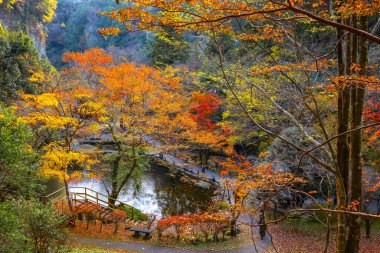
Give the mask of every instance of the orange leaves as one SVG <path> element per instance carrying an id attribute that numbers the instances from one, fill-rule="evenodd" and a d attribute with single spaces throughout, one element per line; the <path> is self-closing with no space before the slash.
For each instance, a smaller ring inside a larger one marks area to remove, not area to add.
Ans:
<path id="1" fill-rule="evenodd" d="M 217 28 L 219 32 L 229 33 L 233 34 L 233 26 L 228 22 L 224 22 L 230 19 L 241 17 L 252 21 L 261 20 L 266 20 L 265 13 L 273 13 L 277 10 L 282 11 L 284 7 L 268 2 L 263 4 L 258 7 L 253 4 L 249 4 L 242 1 L 215 1 L 211 0 L 203 1 L 186 1 L 182 0 L 168 1 L 158 1 L 144 0 L 140 1 L 132 1 L 133 4 L 123 7 L 118 10 L 113 10 L 109 12 L 103 12 L 101 13 L 125 25 L 127 30 L 157 30 L 162 26 L 169 26 L 176 27 L 177 30 L 187 30 L 191 29 L 199 31 L 204 31 Z M 99 33 L 109 35 L 116 34 L 118 31 L 112 28 L 100 30 Z M 270 32 L 265 28 L 261 33 L 268 37 L 276 36 L 274 32 Z M 157 12 L 147 10 L 152 9 L 157 9 Z"/>
<path id="2" fill-rule="evenodd" d="M 258 156 L 260 158 L 264 158 L 270 154 L 270 152 L 268 151 L 262 151 L 264 152 L 260 152 Z"/>
<path id="3" fill-rule="evenodd" d="M 148 145 L 142 136 L 149 136 L 157 140 L 178 135 L 183 129 L 189 125 L 187 122 L 189 115 L 186 111 L 188 99 L 176 75 L 175 70 L 171 69 L 161 71 L 144 65 L 136 66 L 135 64 L 123 62 L 119 64 L 96 70 L 98 77 L 99 84 L 98 93 L 96 100 L 105 110 L 101 119 L 101 123 L 114 132 L 119 134 L 113 134 L 114 138 L 118 139 L 129 145 Z M 124 130 L 122 131 L 114 125 L 122 122 Z"/>
<path id="4" fill-rule="evenodd" d="M 98 65 L 104 65 L 112 63 L 114 60 L 110 55 L 105 53 L 104 49 L 96 48 L 91 48 L 93 49 L 88 50 L 83 53 L 79 52 L 73 52 L 65 53 L 62 60 L 65 62 L 73 62 L 78 63 L 80 67 L 84 67 Z"/>
<path id="5" fill-rule="evenodd" d="M 351 75 L 339 76 L 332 78 L 331 77 L 331 82 L 335 83 L 337 86 L 342 88 L 350 84 L 357 85 L 361 85 L 365 86 L 366 89 L 372 90 L 376 90 L 380 89 L 378 88 L 380 84 L 380 79 L 376 76 L 366 76 L 355 74 Z"/>
<path id="6" fill-rule="evenodd" d="M 92 156 L 84 152 L 72 150 L 74 140 L 83 132 L 90 130 L 96 133 L 96 120 L 102 116 L 105 112 L 103 105 L 96 100 L 98 91 L 87 84 L 74 75 L 64 75 L 62 79 L 55 87 L 51 87 L 44 93 L 37 95 L 22 95 L 23 101 L 23 107 L 20 107 L 19 111 L 25 121 L 32 125 L 37 133 L 42 133 L 47 132 L 53 134 L 60 139 L 52 142 L 49 140 L 44 148 L 41 157 L 40 168 L 42 176 L 51 177 L 55 177 L 61 180 L 80 180 L 82 175 L 80 171 L 68 174 L 67 169 L 74 164 L 89 169 L 97 162 Z M 112 57 L 108 56 L 102 49 L 94 49 L 83 53 L 67 53 L 65 56 L 65 61 L 70 61 L 75 63 L 73 68 L 64 72 L 67 73 L 78 70 L 93 71 L 113 61 Z"/>
<path id="7" fill-rule="evenodd" d="M 255 33 L 245 34 L 247 33 L 240 34 L 236 34 L 236 38 L 241 40 L 250 41 L 271 40 L 281 43 L 284 41 L 284 31 L 280 28 L 282 27 L 277 27 L 273 25 L 269 24 L 265 25 L 266 26 L 255 28 L 256 32 Z"/>
<path id="8" fill-rule="evenodd" d="M 279 3 L 272 1 L 249 2 L 228 0 L 224 1 L 216 1 L 212 0 L 202 1 L 190 1 L 178 0 L 168 1 L 146 0 L 140 0 L 138 1 L 131 1 L 130 5 L 122 7 L 119 9 L 101 13 L 119 22 L 125 26 L 128 31 L 145 30 L 159 30 L 160 27 L 167 26 L 175 27 L 179 31 L 191 30 L 200 31 L 217 31 L 221 33 L 229 34 L 243 40 L 266 40 L 270 39 L 275 41 L 282 42 L 285 32 L 280 25 L 273 25 L 278 23 L 278 20 L 294 20 L 303 19 L 307 16 L 315 16 L 329 20 L 337 19 L 331 16 L 329 6 L 326 1 L 320 0 L 314 1 L 302 0 L 282 1 Z M 343 17 L 354 14 L 359 15 L 373 15 L 379 12 L 380 6 L 380 0 L 374 0 L 370 1 L 362 0 L 353 0 L 345 1 L 336 0 L 333 5 L 337 10 L 333 13 Z M 232 21 L 242 19 L 253 24 L 248 34 L 237 29 L 235 29 Z M 98 31 L 103 35 L 115 35 L 121 32 L 119 28 L 111 27 Z M 290 9 L 294 13 L 289 13 Z"/>
<path id="9" fill-rule="evenodd" d="M 224 167 L 223 174 L 227 174 L 228 172 L 232 172 L 238 175 L 235 180 L 225 180 L 222 186 L 224 188 L 236 191 L 245 194 L 250 191 L 263 190 L 267 191 L 273 190 L 282 185 L 286 184 L 290 187 L 293 183 L 306 183 L 306 181 L 301 178 L 294 177 L 294 175 L 283 171 L 278 169 L 273 169 L 271 165 L 269 164 L 257 166 L 254 165 L 248 161 L 243 157 L 239 157 L 235 160 L 230 159 L 224 162 L 218 162 Z"/>
<path id="10" fill-rule="evenodd" d="M 80 52 L 73 52 L 65 53 L 62 58 L 63 62 L 72 63 L 75 65 L 69 69 L 64 69 L 61 74 L 66 74 L 75 71 L 84 70 L 88 72 L 97 70 L 110 64 L 114 62 L 114 58 L 110 55 L 105 53 L 104 49 L 97 48 L 93 48 L 82 53 Z"/>
<path id="11" fill-rule="evenodd" d="M 102 209 L 102 207 L 98 204 L 90 202 L 85 202 L 75 207 L 75 213 L 79 214 L 80 213 L 88 214 L 93 212 L 96 211 L 101 211 Z"/>
<path id="12" fill-rule="evenodd" d="M 126 218 L 127 217 L 125 211 L 121 210 L 115 210 L 110 213 L 110 215 L 111 219 L 115 222 L 121 221 L 122 220 Z"/>
<path id="13" fill-rule="evenodd" d="M 106 36 L 116 36 L 120 34 L 121 32 L 120 28 L 116 27 L 110 27 L 101 29 L 98 30 L 99 34 Z"/>
<path id="14" fill-rule="evenodd" d="M 341 1 L 339 0 L 335 2 L 339 7 L 337 11 L 340 14 L 345 17 L 349 16 L 350 15 L 354 15 L 370 16 L 379 13 L 380 7 L 380 1 L 378 0 L 367 1 L 365 0 L 355 0 Z"/>

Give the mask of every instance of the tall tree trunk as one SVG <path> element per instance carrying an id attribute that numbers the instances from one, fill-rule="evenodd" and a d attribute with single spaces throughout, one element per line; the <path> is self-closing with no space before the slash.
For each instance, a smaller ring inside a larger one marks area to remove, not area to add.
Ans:
<path id="1" fill-rule="evenodd" d="M 337 140 L 337 156 L 338 172 L 339 176 L 336 180 L 337 209 L 342 210 L 346 208 L 346 190 L 348 189 L 349 157 L 349 152 L 348 135 L 341 135 Z M 338 85 L 338 94 L 337 109 L 338 107 L 337 126 L 338 134 L 348 131 L 350 95 L 348 87 L 344 87 L 340 82 Z M 344 253 L 346 242 L 346 219 L 344 213 L 339 213 L 337 216 L 337 227 L 336 242 L 337 246 L 336 251 L 338 253 Z M 343 34 L 342 30 L 337 29 L 337 36 L 338 44 L 337 48 L 339 76 L 343 76 L 348 68 L 345 66 L 342 40 Z M 350 43 L 350 39 L 346 38 L 346 52 L 350 52 L 348 47 Z"/>
<path id="2" fill-rule="evenodd" d="M 362 197 L 363 194 L 362 189 L 362 174 L 361 153 L 362 131 L 355 131 L 350 133 L 350 163 L 351 167 L 350 186 L 350 201 L 355 204 L 357 211 L 361 211 Z M 365 88 L 363 84 L 355 84 L 352 88 L 351 96 L 352 102 L 351 129 L 359 128 L 362 124 L 362 120 L 364 103 Z M 359 217 L 351 216 L 349 226 L 346 253 L 355 253 L 359 252 L 360 234 L 360 224 L 361 220 Z M 368 49 L 367 43 L 365 38 L 361 37 L 359 39 L 359 55 L 360 75 L 365 76 L 367 67 Z M 367 30 L 367 17 L 360 17 L 360 29 Z"/>
<path id="3" fill-rule="evenodd" d="M 70 194 L 67 180 L 65 179 L 64 178 L 64 183 L 66 196 L 70 212 L 74 211 L 73 210 L 72 201 L 70 198 Z"/>
<path id="4" fill-rule="evenodd" d="M 111 188 L 111 193 L 108 199 L 108 206 L 113 208 L 114 206 L 115 208 L 115 201 L 117 198 L 119 193 L 118 186 L 118 172 L 120 165 L 121 159 L 122 159 L 121 155 L 118 155 L 113 162 L 113 168 L 111 180 L 112 181 L 111 184 L 112 190 Z"/>
<path id="5" fill-rule="evenodd" d="M 132 157 L 129 159 L 133 160 L 133 162 L 128 173 L 125 174 L 121 181 L 120 180 L 120 164 L 123 158 L 123 156 L 121 153 L 114 161 L 112 177 L 112 186 L 111 193 L 108 199 L 108 203 L 110 207 L 115 207 L 115 203 L 121 191 L 124 186 L 132 176 L 136 169 L 138 169 L 137 154 L 135 148 L 132 148 Z"/>

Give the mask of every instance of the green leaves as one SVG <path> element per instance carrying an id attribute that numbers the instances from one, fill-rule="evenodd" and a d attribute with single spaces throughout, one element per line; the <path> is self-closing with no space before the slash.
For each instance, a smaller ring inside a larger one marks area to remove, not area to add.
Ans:
<path id="1" fill-rule="evenodd" d="M 1 216 L 0 223 L 0 252 L 28 252 L 28 248 L 26 246 L 25 242 L 27 238 L 23 232 L 24 226 L 21 222 L 16 213 L 12 209 L 12 205 L 8 202 L 4 203 L 0 203 L 0 218 Z"/>
<path id="2" fill-rule="evenodd" d="M 22 194 L 30 194 L 38 188 L 37 179 L 36 175 L 37 171 L 33 166 L 36 159 L 36 155 L 29 144 L 32 140 L 33 135 L 30 129 L 26 125 L 26 124 L 18 119 L 14 113 L 13 108 L 5 108 L 0 106 L 0 190 L 4 191 L 7 190 L 16 191 Z"/>
<path id="3" fill-rule="evenodd" d="M 50 65 L 46 61 L 45 59 L 41 59 L 32 39 L 27 35 L 22 32 L 14 32 L 4 29 L 0 29 L 0 101 L 8 103 L 17 98 L 17 92 L 20 90 L 27 93 L 34 93 L 40 87 L 47 76 L 53 71 Z"/>

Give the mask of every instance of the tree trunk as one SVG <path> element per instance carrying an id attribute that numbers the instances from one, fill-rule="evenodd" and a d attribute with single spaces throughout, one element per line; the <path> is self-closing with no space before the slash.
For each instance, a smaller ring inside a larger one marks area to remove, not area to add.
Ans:
<path id="1" fill-rule="evenodd" d="M 345 215 L 342 213 L 338 213 L 337 216 L 337 225 L 336 242 L 337 246 L 336 249 L 336 253 L 345 253 L 346 237 L 346 226 Z M 343 187 L 342 184 L 338 178 L 337 181 L 336 185 L 337 203 L 337 210 L 341 210 L 345 209 L 346 201 L 346 195 Z"/>
<path id="2" fill-rule="evenodd" d="M 122 159 L 121 155 L 118 155 L 113 162 L 113 168 L 111 180 L 112 180 L 111 187 L 112 187 L 110 197 L 109 195 L 108 202 L 108 206 L 113 208 L 114 206 L 115 208 L 115 200 L 117 199 L 119 191 L 118 190 L 118 172 L 120 165 L 121 159 Z"/>
<path id="3" fill-rule="evenodd" d="M 237 236 L 237 219 L 233 218 L 231 221 L 230 227 L 230 231 L 231 237 L 233 237 Z"/>
<path id="4" fill-rule="evenodd" d="M 361 212 L 362 196 L 362 174 L 361 153 L 362 131 L 355 131 L 350 133 L 350 163 L 351 167 L 350 198 L 351 203 L 355 203 L 356 210 Z M 352 88 L 351 92 L 352 102 L 351 129 L 359 128 L 362 124 L 365 89 L 363 84 L 355 84 Z M 361 220 L 359 217 L 351 216 L 350 218 L 347 242 L 347 246 L 346 253 L 355 253 L 359 252 L 360 232 L 360 224 Z M 366 39 L 361 37 L 359 40 L 360 74 L 361 76 L 365 76 L 366 72 L 368 53 L 368 49 Z M 367 21 L 366 17 L 360 17 L 360 28 L 367 31 Z"/>
<path id="5" fill-rule="evenodd" d="M 342 211 L 346 206 L 346 190 L 348 189 L 349 157 L 349 152 L 348 135 L 342 135 L 337 138 L 337 156 L 338 172 L 339 176 L 336 180 L 336 187 L 337 209 Z M 337 135 L 348 131 L 350 95 L 348 88 L 339 83 L 338 86 L 338 96 L 337 107 L 338 111 L 337 122 Z M 336 252 L 341 253 L 345 253 L 346 237 L 346 216 L 342 213 L 337 214 Z M 345 68 L 342 38 L 343 34 L 342 30 L 337 29 L 337 36 L 338 44 L 337 48 L 339 76 L 343 76 L 347 70 L 347 66 Z M 347 38 L 346 56 L 349 56 L 351 51 L 349 47 L 351 39 Z"/>
<path id="6" fill-rule="evenodd" d="M 65 179 L 64 178 L 64 183 L 66 195 L 67 200 L 70 212 L 72 213 L 73 212 L 73 208 L 71 199 L 70 198 L 70 194 L 67 180 Z"/>
<path id="7" fill-rule="evenodd" d="M 118 219 L 115 223 L 115 227 L 113 233 L 114 234 L 116 234 L 118 230 L 119 226 L 119 221 Z"/>
<path id="8" fill-rule="evenodd" d="M 366 231 L 366 238 L 368 239 L 370 238 L 371 226 L 370 219 L 368 218 L 365 219 Z"/>
<path id="9" fill-rule="evenodd" d="M 262 210 L 260 210 L 259 227 L 259 231 L 261 239 L 262 240 L 263 240 L 266 234 L 267 227 L 265 221 L 265 209 L 263 206 Z"/>
<path id="10" fill-rule="evenodd" d="M 120 181 L 118 180 L 120 176 L 119 173 L 120 163 L 124 155 L 120 154 L 119 154 L 114 161 L 112 177 L 112 188 L 111 193 L 108 199 L 108 203 L 110 207 L 115 207 L 115 203 L 122 189 L 131 177 L 136 169 L 138 168 L 138 164 L 136 155 L 136 151 L 133 147 L 132 152 L 132 156 L 130 159 L 134 160 L 128 173 L 125 174 L 124 178 Z"/>

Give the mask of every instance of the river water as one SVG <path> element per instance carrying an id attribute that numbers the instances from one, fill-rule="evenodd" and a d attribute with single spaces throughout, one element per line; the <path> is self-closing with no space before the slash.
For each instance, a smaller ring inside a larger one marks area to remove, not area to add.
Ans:
<path id="1" fill-rule="evenodd" d="M 150 167 L 145 171 L 141 183 L 141 190 L 134 194 L 134 185 L 131 183 L 126 185 L 121 192 L 118 199 L 129 204 L 147 214 L 156 214 L 159 218 L 188 213 L 198 213 L 206 210 L 211 203 L 214 196 L 214 190 L 198 187 L 186 182 L 181 181 L 170 174 L 168 169 L 157 164 L 151 163 Z M 107 194 L 105 186 L 109 184 L 109 180 L 105 179 L 101 180 L 87 179 L 85 176 L 82 181 L 69 183 L 71 187 L 86 187 L 104 194 Z"/>

